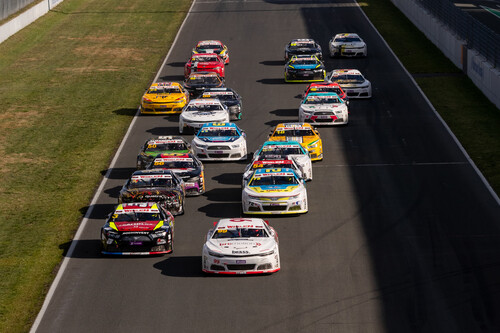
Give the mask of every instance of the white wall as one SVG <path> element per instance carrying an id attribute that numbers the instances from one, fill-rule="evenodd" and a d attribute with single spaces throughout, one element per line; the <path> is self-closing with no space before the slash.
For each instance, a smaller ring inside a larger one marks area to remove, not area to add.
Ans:
<path id="1" fill-rule="evenodd" d="M 463 48 L 466 43 L 457 36 L 446 26 L 436 19 L 428 12 L 414 1 L 410 0 L 391 0 L 408 18 L 414 25 L 418 28 L 458 67 L 464 70 L 474 83 L 488 98 L 492 102 L 500 109 L 500 71 L 496 69 L 474 50 Z M 467 54 L 465 58 L 462 57 L 462 47 Z M 462 62 L 462 59 L 466 60 L 466 64 Z"/>
<path id="2" fill-rule="evenodd" d="M 11 36 L 17 32 L 30 24 L 40 17 L 44 15 L 51 9 L 64 0 L 46 0 L 36 5 L 22 13 L 18 16 L 4 24 L 0 28 L 0 43 L 1 43 Z"/>

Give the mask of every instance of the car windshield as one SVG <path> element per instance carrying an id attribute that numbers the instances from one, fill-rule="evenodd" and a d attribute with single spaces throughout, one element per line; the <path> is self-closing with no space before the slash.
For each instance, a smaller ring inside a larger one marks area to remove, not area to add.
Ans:
<path id="1" fill-rule="evenodd" d="M 312 89 L 309 91 L 316 92 L 331 92 L 339 94 L 342 94 L 342 92 L 340 88 L 335 86 L 321 86 L 319 87 L 310 88 Z"/>
<path id="2" fill-rule="evenodd" d="M 154 169 L 155 168 L 172 169 L 187 169 L 196 168 L 197 166 L 193 160 L 189 161 L 190 160 L 185 160 L 165 161 L 159 161 L 155 160 L 153 164 Z"/>
<path id="3" fill-rule="evenodd" d="M 130 211 L 132 212 L 128 212 L 120 214 L 113 214 L 111 218 L 110 222 L 125 222 L 146 221 L 160 221 L 161 217 L 159 213 L 147 212 L 138 212 Z"/>
<path id="4" fill-rule="evenodd" d="M 317 61 L 318 60 L 312 59 L 297 59 L 293 61 L 292 60 L 291 65 L 319 65 Z"/>
<path id="5" fill-rule="evenodd" d="M 130 189 L 138 188 L 151 187 L 171 187 L 173 186 L 173 182 L 171 178 L 138 178 L 132 177 L 128 185 L 129 190 Z"/>
<path id="6" fill-rule="evenodd" d="M 195 112 L 204 111 L 204 112 L 209 111 L 219 111 L 224 109 L 218 104 L 191 104 L 186 107 L 185 111 L 191 112 Z"/>
<path id="7" fill-rule="evenodd" d="M 273 136 L 298 137 L 307 136 L 313 136 L 315 135 L 312 129 L 307 128 L 303 128 L 301 129 L 278 129 L 274 132 Z"/>
<path id="8" fill-rule="evenodd" d="M 211 50 L 218 51 L 222 51 L 223 47 L 221 45 L 217 44 L 201 44 L 203 45 L 198 45 L 196 49 L 198 50 L 196 51 L 202 51 Z"/>
<path id="9" fill-rule="evenodd" d="M 315 44 L 312 42 L 296 42 L 290 44 L 290 50 L 295 50 L 305 48 L 315 48 Z"/>
<path id="10" fill-rule="evenodd" d="M 149 153 L 152 152 L 173 151 L 181 151 L 188 150 L 187 146 L 183 143 L 148 143 L 147 147 L 146 147 L 145 151 Z"/>
<path id="11" fill-rule="evenodd" d="M 312 105 L 317 104 L 329 104 L 342 103 L 342 101 L 338 98 L 334 96 L 323 97 L 311 96 L 304 101 L 304 104 L 308 104 Z"/>
<path id="12" fill-rule="evenodd" d="M 269 148 L 270 147 L 263 148 L 260 154 L 260 155 L 265 157 L 270 156 L 268 157 L 273 157 L 277 155 L 284 155 L 303 154 L 303 152 L 300 147 L 281 147 L 277 146 L 279 147 L 275 147 Z"/>
<path id="13" fill-rule="evenodd" d="M 154 88 L 150 88 L 147 93 L 150 94 L 158 94 L 169 93 L 167 94 L 176 93 L 181 93 L 181 90 L 177 87 L 152 87 Z"/>
<path id="14" fill-rule="evenodd" d="M 358 74 L 339 74 L 341 75 L 336 75 L 331 77 L 331 81 L 333 81 L 339 83 L 355 83 L 359 84 L 365 82 L 364 77 Z"/>
<path id="15" fill-rule="evenodd" d="M 219 229 L 214 232 L 212 238 L 216 239 L 227 238 L 240 238 L 263 237 L 269 237 L 265 229 L 261 228 L 232 228 L 230 229 Z"/>
<path id="16" fill-rule="evenodd" d="M 269 175 L 261 177 L 257 175 L 252 178 L 249 184 L 249 186 L 256 186 L 279 185 L 294 185 L 298 184 L 298 180 L 294 176 L 290 174 L 291 175 Z"/>
<path id="17" fill-rule="evenodd" d="M 230 128 L 232 129 L 203 129 L 196 135 L 199 137 L 238 137 L 240 136 L 238 132 L 235 128 Z"/>
<path id="18" fill-rule="evenodd" d="M 204 84 L 209 85 L 213 85 L 220 84 L 220 81 L 218 77 L 216 76 L 191 76 L 189 79 L 189 84 L 202 85 Z"/>
<path id="19" fill-rule="evenodd" d="M 218 60 L 217 56 L 213 55 L 204 55 L 200 56 L 192 57 L 191 61 L 194 62 L 217 62 Z"/>
<path id="20" fill-rule="evenodd" d="M 359 42 L 361 41 L 360 38 L 356 37 L 337 37 L 335 40 L 335 42 L 349 43 L 350 42 Z"/>
<path id="21" fill-rule="evenodd" d="M 271 168 L 284 168 L 282 167 L 291 168 L 295 168 L 290 160 L 290 163 L 278 163 L 280 162 L 272 163 L 255 163 L 252 165 L 252 169 L 256 169 Z"/>

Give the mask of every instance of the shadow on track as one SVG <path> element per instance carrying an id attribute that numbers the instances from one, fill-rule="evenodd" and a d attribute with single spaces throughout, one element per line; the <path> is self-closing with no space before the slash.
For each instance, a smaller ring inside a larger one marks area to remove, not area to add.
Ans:
<path id="1" fill-rule="evenodd" d="M 171 256 L 164 260 L 153 265 L 153 267 L 161 271 L 161 274 L 164 275 L 176 277 L 201 277 L 205 276 L 201 269 L 201 256 Z"/>

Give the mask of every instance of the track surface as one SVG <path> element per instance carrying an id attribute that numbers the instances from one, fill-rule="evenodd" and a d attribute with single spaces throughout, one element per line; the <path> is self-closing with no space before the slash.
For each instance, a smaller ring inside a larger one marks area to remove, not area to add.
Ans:
<path id="1" fill-rule="evenodd" d="M 36 332 L 119 332 L 145 331 L 200 332 L 493 332 L 500 330 L 500 284 L 500 207 L 415 86 L 353 2 L 279 0 L 217 1 L 197 1 L 165 66 L 161 71 L 160 80 L 182 80 L 183 66 L 193 45 L 200 39 L 220 39 L 229 46 L 231 62 L 227 69 L 227 85 L 237 90 L 244 98 L 244 118 L 238 123 L 247 133 L 250 152 L 266 139 L 271 126 L 284 121 L 296 121 L 300 94 L 307 85 L 283 83 L 283 47 L 290 39 L 309 36 L 319 41 L 325 50 L 332 34 L 338 32 L 359 32 L 369 44 L 369 56 L 364 59 L 327 59 L 327 68 L 359 68 L 372 82 L 375 96 L 370 100 L 353 101 L 349 126 L 320 128 L 324 144 L 325 160 L 313 164 L 314 179 L 308 185 L 310 211 L 307 215 L 269 219 L 280 235 L 281 271 L 271 276 L 208 277 L 201 274 L 201 250 L 206 232 L 218 218 L 240 216 L 240 181 L 244 163 L 206 163 L 207 193 L 202 197 L 188 198 L 186 215 L 176 218 L 175 254 L 163 257 L 103 258 L 99 255 L 99 232 L 105 217 L 115 205 L 119 189 L 134 169 L 136 155 L 141 144 L 152 135 L 177 134 L 177 117 L 139 117 L 110 176 L 40 324 Z"/>

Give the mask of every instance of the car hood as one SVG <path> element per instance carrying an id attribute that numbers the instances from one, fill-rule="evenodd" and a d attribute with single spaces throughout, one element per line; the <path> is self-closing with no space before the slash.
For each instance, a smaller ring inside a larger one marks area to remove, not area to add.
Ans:
<path id="1" fill-rule="evenodd" d="M 362 42 L 345 42 L 347 43 L 341 42 L 335 42 L 331 44 L 335 46 L 343 46 L 349 48 L 354 48 L 363 47 L 365 44 Z"/>
<path id="2" fill-rule="evenodd" d="M 214 61 L 210 61 L 208 62 L 197 62 L 199 63 L 194 62 L 190 63 L 190 66 L 193 67 L 200 69 L 202 69 L 218 67 L 222 66 L 224 64 Z"/>
<path id="3" fill-rule="evenodd" d="M 184 179 L 194 177 L 196 177 L 200 175 L 202 170 L 200 169 L 170 169 L 171 171 L 175 173 L 179 176 Z"/>
<path id="4" fill-rule="evenodd" d="M 184 120 L 191 121 L 198 121 L 207 120 L 207 122 L 209 122 L 213 119 L 219 119 L 225 116 L 227 116 L 227 112 L 223 110 L 219 110 L 221 111 L 200 111 L 194 112 L 182 113 L 181 116 Z"/>
<path id="5" fill-rule="evenodd" d="M 149 231 L 153 231 L 157 225 L 158 225 L 159 221 L 139 221 L 135 222 L 114 222 L 115 225 L 119 232 L 128 232 Z"/>
<path id="6" fill-rule="evenodd" d="M 287 195 L 291 195 L 291 196 L 299 194 L 302 190 L 302 187 L 299 185 L 268 185 L 264 186 L 248 186 L 245 188 L 245 192 L 250 195 L 255 195 L 257 194 L 262 197 L 273 197 L 278 195 L 280 196 Z"/>
<path id="7" fill-rule="evenodd" d="M 197 136 L 196 141 L 199 141 L 207 143 L 217 143 L 226 142 L 230 143 L 234 142 L 240 138 L 240 137 L 229 136 L 227 137 L 217 137 L 213 136 L 215 137 L 198 137 Z"/>
<path id="8" fill-rule="evenodd" d="M 206 243 L 207 248 L 210 250 L 221 254 L 234 256 L 241 255 L 241 256 L 256 255 L 267 252 L 273 250 L 276 244 L 274 238 L 270 237 L 252 237 L 254 238 L 232 239 L 209 239 Z"/>
<path id="9" fill-rule="evenodd" d="M 332 112 L 347 110 L 347 107 L 343 104 L 326 104 L 310 105 L 302 104 L 301 107 L 302 110 L 313 112 L 326 111 L 334 111 Z"/>
<path id="10" fill-rule="evenodd" d="M 123 202 L 133 202 L 140 201 L 138 202 L 149 201 L 160 201 L 176 197 L 180 191 L 178 189 L 170 188 L 157 188 L 137 188 L 124 190 L 120 193 L 120 197 Z"/>

